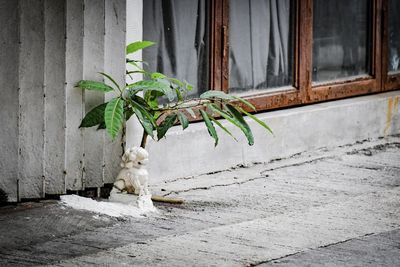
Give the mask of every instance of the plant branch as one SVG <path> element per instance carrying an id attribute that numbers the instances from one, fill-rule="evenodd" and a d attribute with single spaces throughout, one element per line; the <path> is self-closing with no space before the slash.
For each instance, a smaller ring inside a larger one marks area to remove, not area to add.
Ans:
<path id="1" fill-rule="evenodd" d="M 147 135 L 146 131 L 143 131 L 142 139 L 141 142 L 140 147 L 144 148 L 144 150 L 147 142 L 148 133 Z"/>
<path id="2" fill-rule="evenodd" d="M 204 99 L 196 98 L 195 99 L 191 99 L 178 103 L 175 105 L 162 108 L 156 108 L 152 110 L 157 111 L 161 111 L 159 112 L 167 111 L 178 110 L 183 108 L 187 108 L 196 107 L 200 105 L 207 104 L 212 101 L 208 99 Z"/>

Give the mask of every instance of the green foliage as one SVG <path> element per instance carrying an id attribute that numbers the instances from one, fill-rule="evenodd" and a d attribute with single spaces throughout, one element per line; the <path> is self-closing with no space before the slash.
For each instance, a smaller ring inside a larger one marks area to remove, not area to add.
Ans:
<path id="1" fill-rule="evenodd" d="M 128 45 L 126 49 L 126 53 L 127 55 L 135 52 L 140 50 L 151 46 L 155 44 L 154 42 L 148 41 L 139 41 L 132 43 Z"/>
<path id="2" fill-rule="evenodd" d="M 182 112 L 178 112 L 178 118 L 183 129 L 184 130 L 189 126 L 189 122 L 186 116 L 186 114 L 185 116 Z"/>
<path id="3" fill-rule="evenodd" d="M 79 127 L 79 128 L 84 127 L 90 127 L 98 125 L 103 123 L 104 121 L 104 115 L 105 109 L 108 103 L 104 103 L 94 108 L 87 113 L 85 117 L 82 121 Z"/>
<path id="4" fill-rule="evenodd" d="M 249 126 L 244 119 L 242 115 L 235 107 L 230 104 L 223 105 L 236 120 L 239 124 L 239 127 L 245 135 L 248 141 L 248 143 L 250 146 L 254 144 L 254 140 L 252 132 Z"/>
<path id="5" fill-rule="evenodd" d="M 106 129 L 111 138 L 115 139 L 124 124 L 131 116 L 135 115 L 143 128 L 144 134 L 158 140 L 162 139 L 171 127 L 177 123 L 181 124 L 183 130 L 189 127 L 191 119 L 197 119 L 201 116 L 210 135 L 214 140 L 214 145 L 217 146 L 219 139 L 216 126 L 237 141 L 230 131 L 218 119 L 223 118 L 242 131 L 250 146 L 254 144 L 254 139 L 251 129 L 242 114 L 246 115 L 251 119 L 255 121 L 267 131 L 272 133 L 271 129 L 262 121 L 246 110 L 256 111 L 255 107 L 245 99 L 219 91 L 207 91 L 198 98 L 187 99 L 187 95 L 194 87 L 190 84 L 158 72 L 148 72 L 141 67 L 145 62 L 130 58 L 125 61 L 135 69 L 126 72 L 127 77 L 133 74 L 142 74 L 145 79 L 129 84 L 123 85 L 119 84 L 107 73 L 99 72 L 110 85 L 98 81 L 82 80 L 76 86 L 86 90 L 94 90 L 105 93 L 113 91 L 117 95 L 110 102 L 99 105 L 88 112 L 82 121 L 80 127 L 87 127 L 98 126 L 97 129 Z M 126 49 L 128 55 L 155 44 L 148 41 L 140 41 L 128 45 Z M 163 99 L 162 105 L 160 105 L 159 99 Z M 194 110 L 198 110 L 197 115 Z"/>
<path id="6" fill-rule="evenodd" d="M 157 129 L 157 136 L 158 140 L 162 139 L 165 135 L 168 130 L 173 126 L 177 118 L 177 114 L 176 113 L 172 113 L 172 114 L 167 115 L 165 119 L 162 122 Z"/>
<path id="7" fill-rule="evenodd" d="M 217 146 L 218 144 L 218 136 L 216 130 L 207 113 L 204 111 L 200 109 L 200 112 L 204 120 L 206 126 L 210 135 L 215 141 L 214 146 Z"/>
<path id="8" fill-rule="evenodd" d="M 82 89 L 100 91 L 105 92 L 109 92 L 114 90 L 112 87 L 105 84 L 101 82 L 94 81 L 88 80 L 80 80 L 76 87 L 78 87 Z"/>
<path id="9" fill-rule="evenodd" d="M 114 140 L 116 136 L 120 130 L 122 126 L 124 114 L 123 115 L 124 101 L 122 98 L 118 97 L 113 99 L 107 104 L 104 114 L 104 119 L 107 131 Z"/>
<path id="10" fill-rule="evenodd" d="M 226 100 L 232 100 L 235 98 L 231 95 L 226 94 L 222 91 L 207 91 L 200 95 L 201 100 L 202 99 L 207 99 L 214 98 Z"/>

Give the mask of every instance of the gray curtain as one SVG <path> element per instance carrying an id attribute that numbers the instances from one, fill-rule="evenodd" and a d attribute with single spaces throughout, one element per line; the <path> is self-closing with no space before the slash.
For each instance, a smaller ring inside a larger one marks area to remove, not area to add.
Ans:
<path id="1" fill-rule="evenodd" d="M 371 33 L 371 1 L 369 0 L 313 0 L 313 7 L 313 81 L 327 81 L 359 75 L 363 75 L 368 73 L 370 69 Z"/>
<path id="2" fill-rule="evenodd" d="M 291 59 L 292 55 L 291 38 L 291 27 L 290 0 L 231 0 L 230 3 L 229 33 L 230 59 L 230 75 L 229 86 L 232 92 L 246 91 L 252 89 L 278 87 L 291 84 L 292 63 Z"/>
<path id="3" fill-rule="evenodd" d="M 400 71 L 400 0 L 389 0 L 389 57 L 388 66 L 389 71 L 396 71 L 394 72 Z"/>
<path id="4" fill-rule="evenodd" d="M 208 85 L 208 28 L 206 0 L 145 0 L 143 3 L 143 40 L 148 40 L 156 42 L 156 45 L 143 51 L 143 59 L 149 64 L 147 68 L 151 71 L 157 71 L 193 84 L 195 88 L 191 95 L 195 96 L 207 89 Z"/>

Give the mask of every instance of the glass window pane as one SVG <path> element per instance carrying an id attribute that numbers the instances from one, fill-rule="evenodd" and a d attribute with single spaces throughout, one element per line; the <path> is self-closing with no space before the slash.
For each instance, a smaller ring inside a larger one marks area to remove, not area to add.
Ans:
<path id="1" fill-rule="evenodd" d="M 230 11 L 229 24 L 229 38 L 230 56 L 229 60 L 230 74 L 229 82 L 230 92 L 247 92 L 253 89 L 261 89 L 285 86 L 292 84 L 292 59 L 293 55 L 292 42 L 292 20 L 291 16 L 292 6 L 290 0 L 231 0 L 229 6 Z"/>
<path id="2" fill-rule="evenodd" d="M 191 96 L 196 96 L 209 87 L 208 79 L 209 45 L 208 15 L 207 14 L 208 4 L 206 0 L 145 0 L 143 3 L 143 40 L 156 41 L 156 45 L 143 50 L 143 58 L 148 64 L 147 69 L 152 72 L 157 71 L 190 83 L 194 85 L 195 89 L 191 92 Z"/>
<path id="3" fill-rule="evenodd" d="M 361 75 L 366 75 L 370 72 L 371 36 L 370 17 L 371 7 L 370 1 L 366 0 L 313 0 L 313 81 L 321 82 Z"/>
<path id="4" fill-rule="evenodd" d="M 388 60 L 389 68 L 389 72 L 395 72 L 400 71 L 400 0 L 389 0 L 389 62 Z"/>

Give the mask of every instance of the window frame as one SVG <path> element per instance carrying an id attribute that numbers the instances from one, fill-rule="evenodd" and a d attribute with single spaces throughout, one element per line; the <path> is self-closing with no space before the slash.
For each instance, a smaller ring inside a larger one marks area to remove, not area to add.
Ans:
<path id="1" fill-rule="evenodd" d="M 293 28 L 293 77 L 292 86 L 273 89 L 268 89 L 254 93 L 240 95 L 254 105 L 258 111 L 270 110 L 295 106 L 380 92 L 390 90 L 400 89 L 400 73 L 388 75 L 387 70 L 388 44 L 387 29 L 388 23 L 387 16 L 388 0 L 371 0 L 372 10 L 371 31 L 372 45 L 369 54 L 371 58 L 370 64 L 370 75 L 363 77 L 349 77 L 345 79 L 331 81 L 324 83 L 313 83 L 312 76 L 313 11 L 313 0 L 293 0 L 294 5 Z M 211 0 L 211 6 L 211 46 L 210 61 L 210 87 L 214 90 L 219 90 L 229 93 L 228 85 L 229 79 L 229 0 Z"/>
<path id="2" fill-rule="evenodd" d="M 382 69 L 382 91 L 396 90 L 400 88 L 400 71 L 396 73 L 390 74 L 388 70 L 389 50 L 389 0 L 383 0 L 382 11 L 383 16 L 382 21 L 383 27 L 383 32 L 382 36 L 383 36 Z M 399 33 L 400 35 L 400 30 Z"/>

